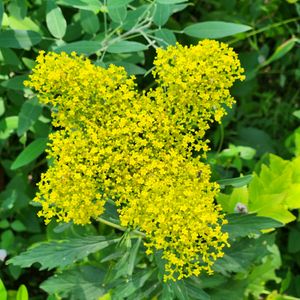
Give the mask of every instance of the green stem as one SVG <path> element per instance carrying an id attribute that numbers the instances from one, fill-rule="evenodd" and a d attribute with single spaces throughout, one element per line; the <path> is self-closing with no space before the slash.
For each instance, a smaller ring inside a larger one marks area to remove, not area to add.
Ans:
<path id="1" fill-rule="evenodd" d="M 294 18 L 293 18 L 270 25 L 264 27 L 250 32 L 242 37 L 238 38 L 236 38 L 228 42 L 229 45 L 233 44 L 237 42 L 245 39 L 263 32 L 273 28 L 279 27 L 286 24 L 300 20 L 300 17 L 296 17 Z"/>

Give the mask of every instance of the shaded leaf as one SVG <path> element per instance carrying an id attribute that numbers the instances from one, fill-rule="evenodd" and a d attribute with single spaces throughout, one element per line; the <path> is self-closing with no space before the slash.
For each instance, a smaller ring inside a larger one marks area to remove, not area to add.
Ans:
<path id="1" fill-rule="evenodd" d="M 107 52 L 114 53 L 124 53 L 141 51 L 145 50 L 149 47 L 139 42 L 127 41 L 120 41 L 113 44 L 108 47 Z"/>
<path id="2" fill-rule="evenodd" d="M 58 0 L 57 3 L 57 4 L 61 4 L 61 5 L 70 7 L 75 8 L 86 10 L 94 11 L 95 13 L 99 12 L 99 11 L 101 7 L 101 2 L 98 0 Z"/>
<path id="3" fill-rule="evenodd" d="M 83 29 L 86 33 L 94 34 L 98 31 L 100 26 L 99 21 L 97 16 L 94 12 L 85 10 L 80 10 L 80 22 Z"/>
<path id="4" fill-rule="evenodd" d="M 252 175 L 245 175 L 247 176 L 231 178 L 227 179 L 222 179 L 217 181 L 218 183 L 221 187 L 222 188 L 226 186 L 241 187 L 247 185 L 252 179 Z"/>
<path id="5" fill-rule="evenodd" d="M 63 52 L 69 53 L 69 54 L 73 51 L 74 51 L 78 54 L 82 54 L 89 55 L 95 53 L 99 50 L 101 46 L 100 42 L 92 41 L 79 41 L 77 42 L 69 43 L 55 48 L 54 51 L 58 53 Z"/>
<path id="6" fill-rule="evenodd" d="M 0 32 L 0 47 L 7 48 L 13 48 L 29 50 L 32 46 L 40 42 L 41 40 L 41 35 L 38 33 L 33 31 L 17 30 L 8 30 Z"/>

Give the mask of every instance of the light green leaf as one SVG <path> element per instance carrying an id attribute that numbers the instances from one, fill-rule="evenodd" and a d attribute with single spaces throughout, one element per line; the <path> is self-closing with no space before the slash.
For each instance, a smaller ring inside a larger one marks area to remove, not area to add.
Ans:
<path id="1" fill-rule="evenodd" d="M 99 20 L 97 16 L 94 12 L 85 10 L 80 10 L 80 22 L 82 27 L 86 33 L 95 34 L 99 29 Z"/>
<path id="2" fill-rule="evenodd" d="M 5 112 L 5 105 L 4 100 L 1 96 L 0 98 L 0 118 Z"/>
<path id="3" fill-rule="evenodd" d="M 67 24 L 60 7 L 57 6 L 55 1 L 53 0 L 47 0 L 46 19 L 46 23 L 49 30 L 52 35 L 57 38 L 60 39 L 64 36 L 66 32 Z"/>
<path id="4" fill-rule="evenodd" d="M 10 15 L 7 19 L 10 29 L 19 30 L 30 30 L 35 32 L 39 32 L 41 33 L 40 27 L 35 23 L 28 17 L 27 17 L 23 19 L 19 19 L 15 17 L 11 16 Z"/>
<path id="5" fill-rule="evenodd" d="M 222 229 L 224 232 L 228 232 L 230 238 L 244 237 L 250 234 L 261 234 L 261 230 L 277 228 L 283 226 L 283 224 L 273 219 L 266 217 L 257 216 L 254 214 L 230 214 L 225 217 L 228 221 L 228 224 L 223 225 Z"/>
<path id="6" fill-rule="evenodd" d="M 55 48 L 54 51 L 58 53 L 63 52 L 70 53 L 74 50 L 77 54 L 81 54 L 90 55 L 97 52 L 100 48 L 101 46 L 100 42 L 92 41 L 79 41 L 77 42 L 69 43 Z"/>
<path id="7" fill-rule="evenodd" d="M 13 116 L 9 117 L 6 117 L 3 121 L 3 118 L 0 122 L 0 140 L 3 139 L 3 140 L 6 139 L 17 129 L 18 125 L 18 116 Z"/>
<path id="8" fill-rule="evenodd" d="M 92 11 L 96 13 L 98 13 L 100 10 L 102 3 L 101 5 L 101 1 L 97 0 L 58 0 L 57 3 L 58 4 L 65 6 L 72 7 L 70 8 L 75 8 Z"/>
<path id="9" fill-rule="evenodd" d="M 171 15 L 173 10 L 173 6 L 169 4 L 165 4 L 157 3 L 154 14 L 153 19 L 154 23 L 159 26 L 161 26 L 165 24 L 168 20 Z"/>
<path id="10" fill-rule="evenodd" d="M 0 33 L 0 47 L 7 48 L 13 48 L 29 50 L 32 46 L 38 44 L 41 40 L 41 35 L 38 33 L 33 31 L 15 30 L 6 30 L 1 32 Z"/>
<path id="11" fill-rule="evenodd" d="M 28 100 L 24 102 L 21 108 L 19 115 L 19 121 L 18 128 L 17 132 L 19 136 L 23 135 L 38 119 L 42 112 L 42 105 L 37 101 L 39 100 L 35 97 L 33 98 Z"/>
<path id="12" fill-rule="evenodd" d="M 34 141 L 25 148 L 17 157 L 11 166 L 11 170 L 14 170 L 28 164 L 41 155 L 44 151 L 46 147 L 47 143 L 47 139 L 45 138 L 39 138 Z"/>
<path id="13" fill-rule="evenodd" d="M 80 266 L 63 272 L 53 276 L 48 279 L 42 283 L 40 287 L 45 291 L 50 294 L 59 293 L 63 293 L 70 296 L 72 296 L 67 299 L 79 300 L 83 300 L 98 299 L 107 292 L 102 286 L 104 280 L 105 272 L 95 267 L 91 266 Z"/>
<path id="14" fill-rule="evenodd" d="M 26 286 L 22 284 L 19 288 L 17 292 L 16 299 L 17 300 L 28 300 L 29 298 L 28 296 L 28 292 Z"/>
<path id="15" fill-rule="evenodd" d="M 247 185 L 252 179 L 252 175 L 245 175 L 247 176 L 233 178 L 227 179 L 222 179 L 217 181 L 218 183 L 221 187 L 222 188 L 226 186 L 241 187 Z"/>
<path id="16" fill-rule="evenodd" d="M 115 239 L 109 239 L 103 236 L 90 236 L 88 237 L 83 237 L 79 239 L 61 240 L 48 242 L 44 242 L 37 244 L 30 248 L 25 252 L 22 253 L 18 256 L 12 258 L 7 262 L 9 263 L 23 267 L 30 267 L 33 263 L 37 262 L 41 264 L 40 270 L 47 269 L 52 269 L 58 267 L 63 267 L 70 265 L 79 260 L 89 255 L 107 247 L 119 241 L 119 238 Z"/>
<path id="17" fill-rule="evenodd" d="M 299 119 L 300 119 L 300 110 L 295 110 L 297 111 L 294 111 L 292 115 Z"/>
<path id="18" fill-rule="evenodd" d="M 239 24 L 225 22 L 213 21 L 207 21 L 209 22 L 204 22 L 193 24 L 189 26 L 184 29 L 184 33 L 190 36 L 198 38 L 207 38 L 214 39 L 221 38 L 234 35 L 240 33 L 253 29 L 250 26 Z"/>
<path id="19" fill-rule="evenodd" d="M 0 299 L 3 300 L 7 300 L 7 292 L 5 287 L 1 279 L 0 280 Z"/>
<path id="20" fill-rule="evenodd" d="M 115 0 L 108 0 L 107 3 L 108 13 L 110 17 L 113 21 L 117 23 L 121 23 L 126 19 L 127 13 L 127 4 L 126 2 L 118 1 L 118 3 L 117 4 Z"/>
<path id="21" fill-rule="evenodd" d="M 113 44 L 108 47 L 107 52 L 114 53 L 124 53 L 141 51 L 145 50 L 149 47 L 139 42 L 127 41 L 121 41 Z"/>

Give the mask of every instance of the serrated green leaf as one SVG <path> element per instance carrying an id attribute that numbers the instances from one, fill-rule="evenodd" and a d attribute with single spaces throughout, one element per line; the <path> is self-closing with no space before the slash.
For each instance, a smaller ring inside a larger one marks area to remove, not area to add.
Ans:
<path id="1" fill-rule="evenodd" d="M 222 179 L 217 181 L 218 183 L 221 187 L 222 188 L 226 186 L 241 187 L 247 185 L 252 179 L 252 175 L 245 175 L 247 176 L 233 178 L 227 179 Z"/>
<path id="2" fill-rule="evenodd" d="M 58 241 L 44 242 L 35 245 L 26 251 L 22 253 L 18 256 L 14 257 L 7 262 L 9 263 L 23 267 L 30 267 L 33 263 L 37 262 L 41 264 L 40 270 L 47 269 L 52 269 L 56 267 L 63 267 L 70 265 L 79 260 L 89 255 L 107 247 L 119 241 L 119 238 L 115 239 L 109 239 L 103 236 L 92 236 L 88 237 L 83 237 L 79 239 L 74 239 Z"/>
<path id="3" fill-rule="evenodd" d="M 19 120 L 17 134 L 20 136 L 24 134 L 38 119 L 42 112 L 42 105 L 41 105 L 36 97 L 33 98 L 28 100 L 24 102 L 21 108 L 19 115 Z"/>
<path id="4" fill-rule="evenodd" d="M 7 48 L 12 48 L 29 50 L 32 46 L 38 44 L 41 40 L 41 35 L 38 33 L 33 31 L 17 30 L 6 30 L 0 32 L 0 47 Z"/>
<path id="5" fill-rule="evenodd" d="M 17 157 L 11 166 L 11 170 L 14 170 L 30 163 L 31 162 L 43 153 L 46 147 L 47 143 L 47 138 L 39 138 L 34 141 L 25 148 Z"/>
<path id="6" fill-rule="evenodd" d="M 101 1 L 97 0 L 58 0 L 57 3 L 58 4 L 65 6 L 86 10 L 92 11 L 96 13 L 98 13 L 101 7 Z"/>
<path id="7" fill-rule="evenodd" d="M 202 22 L 190 25 L 183 29 L 184 33 L 190 36 L 198 38 L 207 38 L 214 39 L 221 38 L 234 35 L 240 33 L 253 29 L 249 26 L 245 25 L 226 22 L 213 21 L 209 21 L 207 22 Z"/>
<path id="8" fill-rule="evenodd" d="M 22 284 L 19 288 L 17 292 L 16 299 L 17 300 L 27 300 L 29 299 L 28 292 L 26 286 Z"/>
<path id="9" fill-rule="evenodd" d="M 165 4 L 157 3 L 154 14 L 153 19 L 154 23 L 159 26 L 161 26 L 163 25 L 167 22 L 173 11 L 173 6 L 169 4 Z"/>
<path id="10" fill-rule="evenodd" d="M 244 237 L 250 234 L 261 234 L 261 230 L 276 228 L 284 226 L 283 224 L 273 219 L 266 217 L 261 217 L 254 214 L 230 214 L 225 216 L 228 221 L 228 224 L 223 225 L 222 230 L 228 233 L 230 238 Z"/>
<path id="11" fill-rule="evenodd" d="M 40 287 L 49 294 L 60 293 L 71 296 L 67 299 L 80 300 L 86 300 L 97 299 L 105 294 L 106 290 L 102 286 L 104 276 L 105 272 L 95 267 L 91 266 L 80 266 L 53 276 L 48 279 L 42 283 Z"/>
<path id="12" fill-rule="evenodd" d="M 108 47 L 107 52 L 114 53 L 125 53 L 141 51 L 145 50 L 149 47 L 139 42 L 127 41 L 120 41 L 113 44 Z"/>
<path id="13" fill-rule="evenodd" d="M 60 8 L 60 7 L 57 6 L 55 1 L 53 0 L 47 0 L 46 18 L 46 22 L 48 29 L 53 36 L 59 39 L 60 39 L 64 36 L 66 32 L 67 24 L 63 14 Z"/>
<path id="14" fill-rule="evenodd" d="M 77 54 L 81 54 L 90 55 L 97 52 L 100 48 L 101 46 L 100 42 L 92 41 L 79 41 L 77 42 L 69 43 L 55 48 L 54 51 L 58 53 L 63 52 L 70 53 L 74 50 Z"/>
<path id="15" fill-rule="evenodd" d="M 83 29 L 86 33 L 95 34 L 99 29 L 100 23 L 99 25 L 99 20 L 97 16 L 94 12 L 85 10 L 80 10 L 80 22 Z"/>

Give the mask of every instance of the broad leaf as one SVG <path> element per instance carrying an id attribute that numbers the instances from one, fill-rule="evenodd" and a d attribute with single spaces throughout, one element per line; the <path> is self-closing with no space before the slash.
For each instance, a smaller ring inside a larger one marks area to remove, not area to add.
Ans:
<path id="1" fill-rule="evenodd" d="M 26 286 L 22 284 L 19 288 L 17 292 L 16 299 L 17 300 L 27 300 L 29 299 L 28 292 Z"/>
<path id="2" fill-rule="evenodd" d="M 244 237 L 250 234 L 261 234 L 261 230 L 270 229 L 279 227 L 283 226 L 283 224 L 273 219 L 266 217 L 261 217 L 254 214 L 230 214 L 225 217 L 228 221 L 228 224 L 223 225 L 223 231 L 228 233 L 230 238 Z"/>
<path id="3" fill-rule="evenodd" d="M 173 9 L 172 5 L 167 4 L 163 4 L 157 3 L 155 10 L 154 17 L 153 15 L 153 20 L 156 25 L 161 26 L 165 24 L 167 22 L 173 11 Z"/>
<path id="4" fill-rule="evenodd" d="M 53 0 L 47 0 L 47 1 L 46 24 L 51 34 L 55 37 L 60 39 L 64 36 L 66 32 L 67 24 L 60 7 L 57 6 L 55 1 Z"/>
<path id="5" fill-rule="evenodd" d="M 83 29 L 86 33 L 93 34 L 97 33 L 98 29 L 99 31 L 99 26 L 100 26 L 98 17 L 94 12 L 85 10 L 81 10 L 80 13 L 80 22 Z"/>
<path id="6" fill-rule="evenodd" d="M 222 179 L 217 181 L 218 183 L 221 187 L 222 188 L 226 186 L 241 187 L 247 185 L 252 179 L 252 175 L 245 175 L 247 176 L 233 178 L 227 179 Z"/>
<path id="7" fill-rule="evenodd" d="M 25 148 L 17 157 L 13 163 L 11 167 L 12 170 L 14 170 L 30 163 L 31 162 L 43 153 L 46 147 L 47 143 L 47 138 L 39 138 L 34 141 Z"/>
<path id="8" fill-rule="evenodd" d="M 63 45 L 55 48 L 54 51 L 58 53 L 63 52 L 70 53 L 74 51 L 78 54 L 81 54 L 90 55 L 97 52 L 100 48 L 101 46 L 100 42 L 94 41 L 77 41 L 79 42 L 75 42 Z"/>
<path id="9" fill-rule="evenodd" d="M 38 33 L 33 31 L 17 30 L 6 30 L 1 32 L 0 33 L 0 47 L 7 48 L 13 48 L 29 50 L 33 45 L 35 45 L 41 41 L 41 35 Z"/>
<path id="10" fill-rule="evenodd" d="M 40 287 L 45 291 L 50 294 L 61 293 L 66 296 L 73 296 L 67 299 L 80 300 L 89 300 L 98 299 L 107 292 L 102 286 L 104 276 L 105 272 L 97 268 L 90 266 L 80 266 L 53 276 L 48 279 L 42 283 Z"/>
<path id="11" fill-rule="evenodd" d="M 101 236 L 93 236 L 89 237 L 83 237 L 79 239 L 61 240 L 57 241 L 45 242 L 37 244 L 18 256 L 14 257 L 7 262 L 9 263 L 23 267 L 29 267 L 33 264 L 37 262 L 41 264 L 40 270 L 47 269 L 52 269 L 58 267 L 63 267 L 70 265 L 79 260 L 89 255 L 107 247 L 119 241 L 119 239 L 109 239 L 105 237 Z"/>
<path id="12" fill-rule="evenodd" d="M 80 9 L 94 11 L 92 12 L 98 13 L 100 9 L 101 5 L 101 2 L 98 0 L 58 0 L 57 3 L 57 4 L 61 4 L 61 5 Z"/>
<path id="13" fill-rule="evenodd" d="M 250 27 L 246 25 L 224 22 L 214 21 L 207 21 L 209 22 L 204 22 L 193 24 L 185 28 L 184 29 L 184 33 L 191 36 L 198 38 L 207 38 L 214 39 L 221 38 L 234 35 L 238 33 L 240 33 L 251 30 L 251 27 Z"/>

